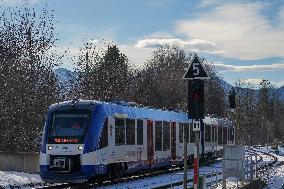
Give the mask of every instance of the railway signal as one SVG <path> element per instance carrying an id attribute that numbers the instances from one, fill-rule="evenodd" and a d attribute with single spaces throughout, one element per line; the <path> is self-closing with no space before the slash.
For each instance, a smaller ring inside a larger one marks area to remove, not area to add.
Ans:
<path id="1" fill-rule="evenodd" d="M 204 81 L 199 79 L 195 79 L 197 80 L 192 80 L 188 81 L 188 111 L 191 118 L 194 119 L 204 118 Z"/>
<path id="2" fill-rule="evenodd" d="M 204 117 L 204 80 L 209 79 L 208 75 L 204 69 L 196 53 L 183 78 L 184 79 L 188 80 L 188 117 L 192 120 L 193 130 L 195 134 L 194 158 L 194 177 L 193 179 L 194 189 L 198 189 L 199 173 L 199 140 L 201 121 Z M 184 140 L 184 189 L 188 188 L 187 187 L 187 141 Z"/>
<path id="3" fill-rule="evenodd" d="M 235 97 L 236 93 L 234 89 L 235 88 L 231 88 L 230 92 L 229 93 L 229 104 L 231 109 L 235 109 L 236 108 Z"/>

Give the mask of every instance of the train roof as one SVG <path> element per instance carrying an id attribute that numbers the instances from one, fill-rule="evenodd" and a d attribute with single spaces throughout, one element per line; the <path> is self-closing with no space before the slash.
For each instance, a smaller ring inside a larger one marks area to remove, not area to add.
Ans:
<path id="1" fill-rule="evenodd" d="M 75 101 L 66 101 L 54 104 L 50 106 L 50 110 L 60 109 L 64 109 L 67 107 L 72 107 L 75 103 L 75 108 L 84 109 L 90 109 L 96 108 L 96 112 L 97 111 L 103 112 L 105 116 L 111 116 L 124 118 L 139 119 L 148 119 L 158 121 L 173 121 L 185 123 L 189 122 L 189 118 L 187 114 L 183 112 L 179 112 L 164 110 L 145 107 L 130 106 L 127 102 L 109 102 L 90 100 L 82 100 L 80 99 Z M 207 116 L 202 120 L 206 124 L 211 124 L 221 126 L 229 127 L 233 126 L 232 121 L 222 118 L 216 118 Z"/>
<path id="2" fill-rule="evenodd" d="M 122 117 L 136 119 L 147 119 L 159 121 L 174 121 L 187 123 L 189 119 L 187 114 L 183 112 L 179 112 L 163 110 L 144 107 L 128 106 L 127 103 L 123 102 L 120 103 L 116 102 L 109 102 L 89 100 L 77 100 L 76 102 L 72 101 L 66 101 L 58 103 L 51 105 L 49 109 L 52 110 L 60 109 L 64 109 L 67 107 L 72 107 L 72 103 L 73 105 L 74 103 L 76 108 L 85 109 L 83 108 L 91 109 L 93 105 L 94 106 L 95 106 L 97 110 L 95 111 L 100 111 L 104 112 L 106 116 Z"/>

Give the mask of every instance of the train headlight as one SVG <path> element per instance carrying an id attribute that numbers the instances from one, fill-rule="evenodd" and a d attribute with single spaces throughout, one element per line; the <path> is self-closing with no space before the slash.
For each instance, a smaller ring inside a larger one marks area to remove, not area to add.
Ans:
<path id="1" fill-rule="evenodd" d="M 48 146 L 48 150 L 52 150 L 52 146 Z"/>
<path id="2" fill-rule="evenodd" d="M 78 146 L 78 149 L 81 150 L 84 148 L 82 146 Z"/>

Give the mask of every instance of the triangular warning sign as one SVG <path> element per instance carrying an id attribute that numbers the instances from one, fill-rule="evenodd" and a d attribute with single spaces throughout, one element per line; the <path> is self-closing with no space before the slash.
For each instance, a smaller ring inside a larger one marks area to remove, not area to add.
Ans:
<path id="1" fill-rule="evenodd" d="M 192 61 L 190 65 L 187 69 L 185 75 L 184 74 L 183 79 L 209 79 L 209 76 L 208 75 L 201 64 L 196 54 Z"/>

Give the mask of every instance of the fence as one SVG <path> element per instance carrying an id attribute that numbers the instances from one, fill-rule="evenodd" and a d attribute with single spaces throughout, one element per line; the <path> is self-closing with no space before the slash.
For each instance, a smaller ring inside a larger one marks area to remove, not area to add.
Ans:
<path id="1" fill-rule="evenodd" d="M 257 172 L 259 168 L 258 163 L 263 160 L 262 159 L 258 154 L 252 152 L 248 154 L 247 154 L 244 159 L 245 171 L 244 169 L 245 176 L 245 180 L 242 180 L 246 182 L 246 184 L 245 185 L 241 184 L 243 186 L 239 186 L 238 181 L 235 183 L 237 185 L 230 187 L 233 188 L 247 188 L 248 183 L 249 184 L 253 184 L 259 186 L 260 186 L 261 183 L 258 178 L 258 172 Z M 204 174 L 202 178 L 203 178 L 203 188 L 216 188 L 222 179 L 222 172 L 209 172 L 205 174 Z M 238 161 L 236 161 L 236 164 L 238 164 Z"/>

